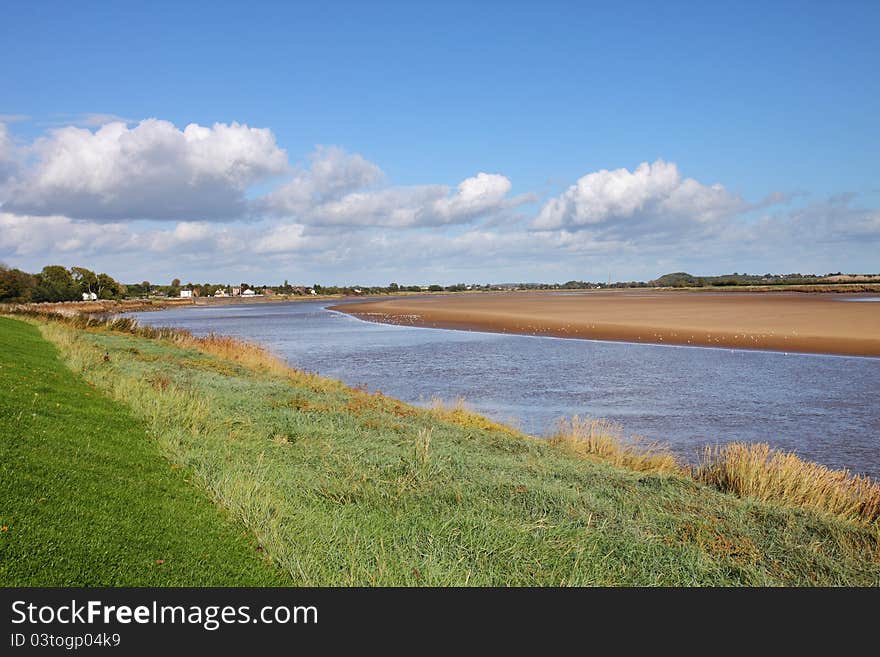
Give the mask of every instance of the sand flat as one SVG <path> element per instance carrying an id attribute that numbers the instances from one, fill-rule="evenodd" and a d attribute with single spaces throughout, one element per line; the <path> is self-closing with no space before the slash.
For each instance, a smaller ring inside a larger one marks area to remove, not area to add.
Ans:
<path id="1" fill-rule="evenodd" d="M 705 292 L 635 290 L 572 292 L 525 292 L 442 295 L 344 304 L 332 308 L 367 320 L 395 324 L 588 339 L 869 356 L 880 356 L 880 302 L 850 302 L 841 294 Z"/>

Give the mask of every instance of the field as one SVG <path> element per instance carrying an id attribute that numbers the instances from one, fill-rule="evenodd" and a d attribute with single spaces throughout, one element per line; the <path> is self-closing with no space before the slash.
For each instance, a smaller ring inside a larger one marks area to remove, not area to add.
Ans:
<path id="1" fill-rule="evenodd" d="M 706 468 L 706 482 L 660 455 L 635 459 L 613 427 L 574 423 L 550 442 L 529 437 L 453 405 L 426 410 L 291 369 L 258 348 L 221 338 L 197 339 L 180 333 L 138 330 L 123 322 L 107 327 L 53 321 L 0 319 L 3 388 L 13 390 L 2 402 L 2 570 L 5 584 L 122 584 L 287 583 L 298 585 L 876 585 L 880 583 L 880 529 L 868 505 L 877 489 L 844 482 L 839 490 L 864 497 L 838 509 L 786 497 L 784 490 L 735 489 L 730 470 Z"/>

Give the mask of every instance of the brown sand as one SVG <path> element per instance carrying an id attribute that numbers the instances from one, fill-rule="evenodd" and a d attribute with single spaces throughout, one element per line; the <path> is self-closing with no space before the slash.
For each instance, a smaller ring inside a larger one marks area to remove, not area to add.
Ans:
<path id="1" fill-rule="evenodd" d="M 341 305 L 332 308 L 366 320 L 395 324 L 588 339 L 869 356 L 880 356 L 880 302 L 850 302 L 841 300 L 841 295 L 805 294 L 742 294 L 621 290 L 566 293 L 542 293 L 462 294 L 375 301 Z"/>

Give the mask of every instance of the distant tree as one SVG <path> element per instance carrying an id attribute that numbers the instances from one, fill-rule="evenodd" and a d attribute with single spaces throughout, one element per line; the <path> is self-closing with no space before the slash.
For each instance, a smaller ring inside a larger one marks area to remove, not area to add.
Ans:
<path id="1" fill-rule="evenodd" d="M 0 301 L 21 303 L 31 301 L 33 293 L 37 283 L 36 279 L 33 275 L 18 269 L 8 267 L 0 262 Z"/>
<path id="2" fill-rule="evenodd" d="M 171 287 L 175 288 L 179 288 L 181 284 L 181 282 L 179 278 L 174 278 L 171 283 Z"/>
<path id="3" fill-rule="evenodd" d="M 102 273 L 97 276 L 97 294 L 100 299 L 117 299 L 122 298 L 125 294 L 126 290 L 125 286 L 121 284 L 105 273 Z"/>
<path id="4" fill-rule="evenodd" d="M 429 292 L 430 291 L 435 292 L 443 291 L 443 287 L 439 285 L 435 284 L 433 284 L 428 287 Z"/>
<path id="5" fill-rule="evenodd" d="M 40 274 L 36 275 L 37 283 L 33 293 L 33 300 L 40 302 L 50 302 L 69 301 L 81 299 L 81 293 L 78 285 L 71 274 L 65 267 L 58 265 L 45 266 Z"/>
<path id="6" fill-rule="evenodd" d="M 91 270 L 81 267 L 74 267 L 69 271 L 73 280 L 78 286 L 80 293 L 98 293 L 97 286 L 98 286 L 97 275 Z"/>

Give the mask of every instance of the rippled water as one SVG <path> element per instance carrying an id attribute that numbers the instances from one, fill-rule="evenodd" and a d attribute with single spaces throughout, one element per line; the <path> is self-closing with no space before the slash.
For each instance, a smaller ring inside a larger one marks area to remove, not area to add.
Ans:
<path id="1" fill-rule="evenodd" d="M 180 308 L 136 315 L 143 324 L 183 327 L 197 334 L 216 332 L 259 341 L 287 358 L 291 365 L 385 393 L 409 402 L 428 403 L 434 396 L 446 399 L 464 398 L 471 408 L 536 435 L 551 432 L 560 418 L 579 414 L 610 419 L 623 424 L 625 431 L 668 443 L 678 455 L 693 461 L 704 444 L 736 440 L 765 441 L 808 459 L 880 478 L 880 359 L 574 340 L 393 326 L 365 322 L 325 309 L 325 302 L 284 303 Z"/>

